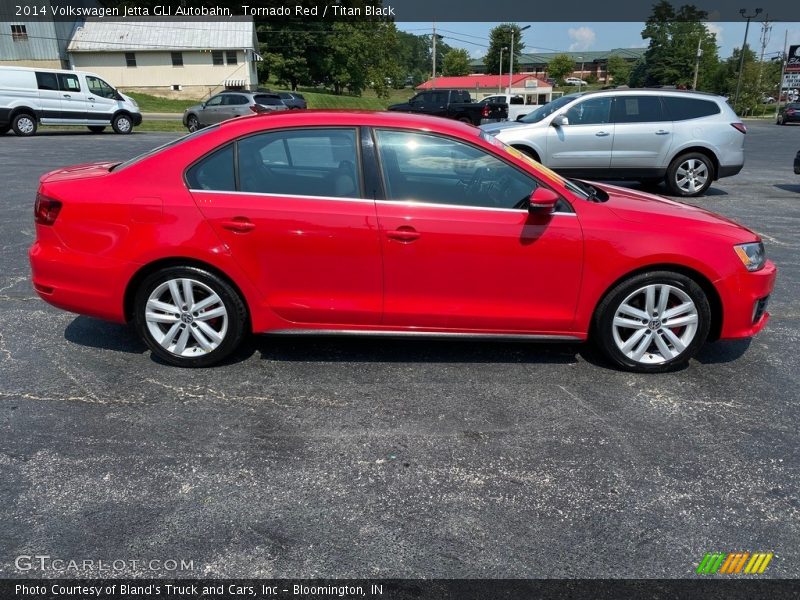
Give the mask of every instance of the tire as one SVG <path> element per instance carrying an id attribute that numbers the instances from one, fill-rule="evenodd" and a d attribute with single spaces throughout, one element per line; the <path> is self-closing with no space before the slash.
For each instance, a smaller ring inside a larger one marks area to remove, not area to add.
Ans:
<path id="1" fill-rule="evenodd" d="M 107 128 L 104 126 L 88 126 L 88 129 L 93 133 L 101 133 Z"/>
<path id="2" fill-rule="evenodd" d="M 785 126 L 787 125 L 787 122 L 785 116 L 782 116 L 780 121 L 780 125 Z"/>
<path id="3" fill-rule="evenodd" d="M 181 367 L 206 367 L 218 363 L 233 352 L 241 343 L 245 335 L 245 326 L 248 321 L 246 307 L 238 292 L 224 279 L 203 269 L 185 266 L 164 268 L 146 277 L 137 290 L 134 302 L 134 323 L 137 331 L 154 354 L 169 364 Z M 190 286 L 195 305 L 200 305 L 199 312 L 186 303 L 186 286 Z M 204 312 L 213 314 L 204 318 Z"/>
<path id="4" fill-rule="evenodd" d="M 9 131 L 11 130 L 11 124 L 0 127 L 0 135 L 4 135 L 5 134 Z"/>
<path id="5" fill-rule="evenodd" d="M 200 129 L 200 124 L 198 118 L 194 115 L 190 115 L 187 120 L 187 128 L 189 132 L 194 132 Z"/>
<path id="6" fill-rule="evenodd" d="M 606 295 L 597 308 L 592 331 L 593 341 L 603 354 L 624 370 L 643 373 L 665 372 L 679 368 L 687 363 L 707 340 L 711 321 L 711 310 L 706 294 L 695 281 L 684 275 L 668 271 L 655 271 L 637 275 L 619 284 Z M 663 322 L 665 314 L 676 326 L 665 327 Z M 667 294 L 666 300 L 662 300 L 665 290 Z"/>
<path id="7" fill-rule="evenodd" d="M 112 123 L 112 127 L 116 134 L 131 134 L 133 130 L 133 122 L 131 118 L 128 114 L 123 113 L 118 115 L 113 119 Z"/>
<path id="8" fill-rule="evenodd" d="M 526 147 L 522 146 L 512 146 L 517 150 L 541 164 L 541 160 L 536 152 Z"/>
<path id="9" fill-rule="evenodd" d="M 31 136 L 35 134 L 38 128 L 38 124 L 36 118 L 29 113 L 18 113 L 12 120 L 11 126 L 17 136 Z"/>
<path id="10" fill-rule="evenodd" d="M 706 155 L 699 153 L 688 153 L 677 156 L 671 163 L 667 171 L 666 183 L 670 193 L 676 196 L 687 197 L 699 196 L 706 192 L 714 179 L 714 170 L 713 163 Z"/>

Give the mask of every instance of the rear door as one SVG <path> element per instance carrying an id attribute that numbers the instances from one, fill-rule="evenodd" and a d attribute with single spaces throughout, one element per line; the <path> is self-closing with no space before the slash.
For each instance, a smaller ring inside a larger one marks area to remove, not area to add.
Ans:
<path id="1" fill-rule="evenodd" d="M 553 126 L 548 127 L 546 145 L 546 157 L 542 157 L 546 166 L 567 171 L 572 170 L 582 173 L 590 173 L 594 171 L 608 168 L 610 164 L 614 135 L 614 126 L 611 122 L 611 111 L 612 97 L 608 96 L 596 97 L 590 96 L 570 107 L 565 113 L 557 112 L 567 117 L 569 124 L 557 127 Z"/>
<path id="2" fill-rule="evenodd" d="M 611 168 L 615 170 L 631 170 L 665 168 L 673 138 L 673 123 L 667 117 L 660 97 L 655 95 L 620 95 L 615 98 L 612 109 L 614 124 L 614 129 Z"/>
<path id="3" fill-rule="evenodd" d="M 245 115 L 253 113 L 249 108 L 250 102 L 247 96 L 240 94 L 229 93 L 223 95 L 222 106 L 220 110 L 220 121 Z"/>
<path id="4" fill-rule="evenodd" d="M 81 85 L 79 74 L 69 73 L 58 73 L 59 88 L 62 97 L 61 102 L 61 112 L 63 121 L 70 124 L 88 124 L 87 115 L 87 95 L 85 87 Z"/>
<path id="5" fill-rule="evenodd" d="M 345 127 L 297 129 L 264 132 L 244 138 L 217 151 L 194 165 L 187 173 L 187 180 L 199 208 L 242 268 L 263 294 L 264 302 L 273 312 L 286 321 L 320 327 L 334 324 L 341 328 L 379 324 L 382 310 L 382 264 L 374 199 L 364 198 L 357 141 L 357 129 Z M 239 166 L 234 174 L 234 159 Z"/>

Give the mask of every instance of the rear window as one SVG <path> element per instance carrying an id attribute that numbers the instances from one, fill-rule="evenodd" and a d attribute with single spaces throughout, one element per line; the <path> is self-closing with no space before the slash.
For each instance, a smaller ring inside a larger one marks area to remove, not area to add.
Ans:
<path id="1" fill-rule="evenodd" d="M 694 98 L 687 98 L 667 96 L 662 98 L 667 111 L 667 115 L 674 121 L 686 120 L 704 117 L 719 114 L 721 111 L 717 103 L 712 101 Z"/>
<path id="2" fill-rule="evenodd" d="M 191 140 L 217 130 L 220 124 L 215 124 L 178 138 L 117 165 L 111 168 L 112 171 L 118 171 L 124 169 L 160 152 L 169 148 L 182 144 L 187 141 Z"/>
<path id="3" fill-rule="evenodd" d="M 284 104 L 279 96 L 263 95 L 263 94 L 254 96 L 254 101 L 261 105 L 270 106 L 274 106 Z"/>
<path id="4" fill-rule="evenodd" d="M 234 158 L 233 143 L 205 157 L 194 165 L 187 171 L 186 176 L 190 189 L 199 190 L 236 191 L 233 156 Z"/>

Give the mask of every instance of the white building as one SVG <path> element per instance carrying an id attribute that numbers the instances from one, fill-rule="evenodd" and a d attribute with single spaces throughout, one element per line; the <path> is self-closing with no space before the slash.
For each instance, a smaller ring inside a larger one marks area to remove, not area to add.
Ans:
<path id="1" fill-rule="evenodd" d="M 202 98 L 225 88 L 249 89 L 257 86 L 256 60 L 261 60 L 257 53 L 258 44 L 253 20 L 226 20 L 224 21 L 131 21 L 91 20 L 77 28 L 67 48 L 72 69 L 95 72 L 113 85 L 124 90 L 141 92 L 170 97 Z"/>

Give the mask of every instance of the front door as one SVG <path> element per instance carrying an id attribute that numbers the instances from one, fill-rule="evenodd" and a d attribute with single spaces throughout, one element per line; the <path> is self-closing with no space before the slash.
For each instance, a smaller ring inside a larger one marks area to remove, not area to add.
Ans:
<path id="1" fill-rule="evenodd" d="M 386 129 L 375 131 L 387 199 L 377 202 L 384 264 L 384 326 L 482 332 L 554 333 L 568 331 L 573 321 L 581 276 L 583 244 L 579 222 L 569 203 L 561 201 L 557 215 L 533 218 L 527 211 L 527 200 L 540 181 L 485 150 L 454 139 L 422 133 Z"/>
<path id="2" fill-rule="evenodd" d="M 565 113 L 557 113 L 556 119 L 560 115 L 567 116 L 568 125 L 552 126 L 548 128 L 546 144 L 546 158 L 544 164 L 549 167 L 567 172 L 571 170 L 582 172 L 607 170 L 610 164 L 614 132 L 614 127 L 610 120 L 611 97 L 590 97 L 572 106 Z"/>
<path id="3" fill-rule="evenodd" d="M 87 117 L 89 124 L 96 125 L 108 125 L 118 106 L 117 91 L 103 80 L 97 77 L 86 75 L 86 81 L 88 90 L 87 101 Z"/>
<path id="4" fill-rule="evenodd" d="M 209 99 L 200 110 L 198 115 L 201 126 L 206 126 L 218 123 L 224 120 L 223 109 L 224 111 L 223 103 L 224 95 L 220 94 Z"/>
<path id="5" fill-rule="evenodd" d="M 279 317 L 294 324 L 350 326 L 377 325 L 380 321 L 382 305 L 382 266 L 374 200 L 364 198 L 357 149 L 357 130 L 353 128 L 312 128 L 267 132 L 247 137 L 226 146 L 197 163 L 187 173 L 187 181 L 201 211 L 251 280 L 260 290 L 267 304 Z M 238 156 L 238 179 L 234 174 L 234 154 Z"/>

